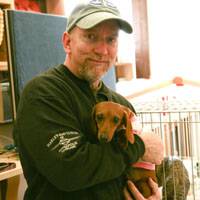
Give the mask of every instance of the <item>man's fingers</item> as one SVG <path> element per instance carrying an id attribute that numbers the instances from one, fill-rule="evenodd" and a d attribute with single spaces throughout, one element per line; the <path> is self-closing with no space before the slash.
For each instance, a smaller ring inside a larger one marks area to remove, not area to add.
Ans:
<path id="1" fill-rule="evenodd" d="M 124 194 L 125 200 L 132 200 L 132 198 L 126 186 L 124 189 Z"/>
<path id="2" fill-rule="evenodd" d="M 160 190 L 159 192 L 158 184 L 155 182 L 150 178 L 149 179 L 149 184 L 152 190 L 152 194 L 153 193 L 151 197 L 148 198 L 148 200 L 153 200 L 158 199 L 156 200 L 162 199 L 161 195 L 162 197 Z"/>
<path id="3" fill-rule="evenodd" d="M 145 200 L 145 199 L 135 186 L 132 181 L 129 181 L 128 179 L 127 183 L 129 188 L 133 195 L 136 199 Z"/>
<path id="4" fill-rule="evenodd" d="M 156 194 L 158 191 L 158 186 L 156 182 L 154 182 L 150 177 L 149 179 L 149 184 L 152 190 L 153 194 Z"/>

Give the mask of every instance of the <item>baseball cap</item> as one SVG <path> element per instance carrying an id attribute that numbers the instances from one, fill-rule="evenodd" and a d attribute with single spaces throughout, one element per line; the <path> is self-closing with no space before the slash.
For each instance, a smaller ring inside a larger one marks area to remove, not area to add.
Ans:
<path id="1" fill-rule="evenodd" d="M 117 20 L 119 24 L 119 28 L 128 33 L 132 33 L 132 26 L 125 20 L 121 18 L 120 13 L 116 6 L 112 3 L 107 0 L 91 0 L 89 3 L 85 4 L 80 4 L 75 7 L 68 19 L 66 31 L 69 32 L 76 26 L 83 29 L 89 29 L 106 20 L 112 19 Z"/>

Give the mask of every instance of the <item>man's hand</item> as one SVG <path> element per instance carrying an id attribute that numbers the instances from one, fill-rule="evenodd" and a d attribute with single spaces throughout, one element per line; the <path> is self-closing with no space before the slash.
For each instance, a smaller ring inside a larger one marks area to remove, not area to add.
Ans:
<path id="1" fill-rule="evenodd" d="M 126 200 L 132 200 L 134 199 L 130 196 L 132 195 L 137 200 L 159 200 L 161 199 L 161 195 L 159 191 L 157 183 L 155 183 L 150 177 L 149 182 L 149 184 L 152 190 L 152 195 L 150 197 L 146 198 L 141 194 L 133 183 L 129 180 L 127 182 L 127 187 L 124 188 L 124 195 Z"/>

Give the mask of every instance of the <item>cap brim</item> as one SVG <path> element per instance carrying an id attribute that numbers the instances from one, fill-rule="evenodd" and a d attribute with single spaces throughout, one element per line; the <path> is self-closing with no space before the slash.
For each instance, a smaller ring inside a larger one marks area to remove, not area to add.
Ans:
<path id="1" fill-rule="evenodd" d="M 79 20 L 76 24 L 79 28 L 85 29 L 89 29 L 92 28 L 98 24 L 106 20 L 113 19 L 118 21 L 120 28 L 121 29 L 126 32 L 128 33 L 132 33 L 133 30 L 131 26 L 128 22 L 117 16 L 111 13 L 107 12 L 94 12 L 96 13 L 92 13 Z"/>

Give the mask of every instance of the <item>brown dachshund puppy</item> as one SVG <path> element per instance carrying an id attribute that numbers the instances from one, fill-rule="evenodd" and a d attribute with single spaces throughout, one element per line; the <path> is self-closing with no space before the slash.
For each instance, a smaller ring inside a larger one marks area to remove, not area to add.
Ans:
<path id="1" fill-rule="evenodd" d="M 95 105 L 93 109 L 93 118 L 96 124 L 95 123 L 97 130 L 97 137 L 100 143 L 101 142 L 110 142 L 113 138 L 115 134 L 118 134 L 118 138 L 117 142 L 118 142 L 121 148 L 127 148 L 129 141 L 132 145 L 134 142 L 134 137 L 132 125 L 131 121 L 135 114 L 128 108 L 120 104 L 109 101 L 105 102 L 101 102 Z M 141 168 L 139 168 L 136 166 L 131 166 L 127 172 L 127 178 L 133 181 L 140 191 L 144 196 L 145 197 L 147 197 L 151 195 L 151 191 L 148 184 L 148 178 L 150 177 L 155 181 L 156 181 L 156 177 L 154 169 L 149 170 Z"/>
<path id="2" fill-rule="evenodd" d="M 95 121 L 97 129 L 97 137 L 100 142 L 110 142 L 112 139 L 115 133 L 117 133 L 120 135 L 118 140 L 119 144 L 122 148 L 126 148 L 129 142 L 133 144 L 134 142 L 134 136 L 132 132 L 131 118 L 134 116 L 134 113 L 128 108 L 119 104 L 113 102 L 107 101 L 109 102 L 103 102 L 96 104 L 93 110 L 93 117 Z"/>

